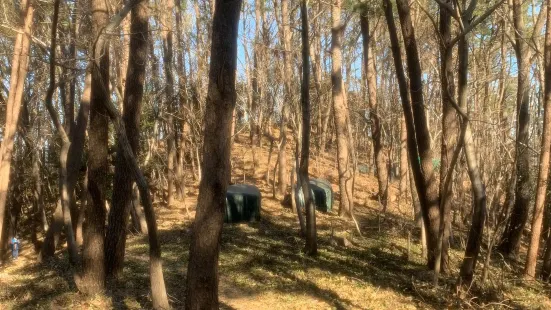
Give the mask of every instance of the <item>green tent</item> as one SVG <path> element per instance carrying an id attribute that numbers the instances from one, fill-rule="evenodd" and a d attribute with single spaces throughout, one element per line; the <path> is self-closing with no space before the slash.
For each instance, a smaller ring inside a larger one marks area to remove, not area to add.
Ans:
<path id="1" fill-rule="evenodd" d="M 224 222 L 229 223 L 237 223 L 247 221 L 260 221 L 261 198 L 261 194 L 258 188 L 254 185 L 236 184 L 228 187 L 226 198 L 226 204 Z"/>
<path id="2" fill-rule="evenodd" d="M 329 181 L 321 179 L 310 179 L 310 188 L 313 195 L 315 205 L 317 210 L 324 212 L 331 212 L 333 203 L 333 193 L 331 185 Z"/>

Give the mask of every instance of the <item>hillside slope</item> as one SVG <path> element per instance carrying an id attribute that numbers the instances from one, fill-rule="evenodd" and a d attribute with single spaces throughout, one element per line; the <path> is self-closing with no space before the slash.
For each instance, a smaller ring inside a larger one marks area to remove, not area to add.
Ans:
<path id="1" fill-rule="evenodd" d="M 232 154 L 232 182 L 257 184 L 262 193 L 262 220 L 258 223 L 225 225 L 222 238 L 220 261 L 220 298 L 223 308 L 232 309 L 376 309 L 512 308 L 551 309 L 550 289 L 532 281 L 519 281 L 508 271 L 492 270 L 489 283 L 474 286 L 467 298 L 460 299 L 451 293 L 462 254 L 460 250 L 451 250 L 453 272 L 443 280 L 439 288 L 432 288 L 430 272 L 426 271 L 418 239 L 418 229 L 413 225 L 411 206 L 405 203 L 399 207 L 394 198 L 385 216 L 377 202 L 371 199 L 378 185 L 373 175 L 358 174 L 355 191 L 356 215 L 362 234 L 357 233 L 353 223 L 337 216 L 338 202 L 331 214 L 317 213 L 319 254 L 316 258 L 304 256 L 301 251 L 305 243 L 298 235 L 298 222 L 291 210 L 281 205 L 280 200 L 272 198 L 272 186 L 265 181 L 268 148 L 256 149 L 256 174 L 252 173 L 253 163 L 251 150 L 243 135 L 235 144 Z M 105 295 L 87 298 L 76 291 L 64 249 L 58 249 L 58 261 L 40 265 L 25 239 L 21 258 L 0 271 L 0 304 L 2 309 L 136 309 L 149 308 L 148 252 L 147 237 L 134 234 L 129 239 L 123 276 L 120 281 L 108 284 L 108 290 Z M 174 309 L 183 307 L 186 268 L 190 237 L 189 230 L 197 195 L 197 183 L 188 178 L 186 198 L 170 208 L 158 202 L 156 208 L 164 260 L 165 278 L 170 299 Z M 313 156 L 311 166 L 312 176 L 330 180 L 338 197 L 335 154 L 327 154 L 322 157 Z M 334 236 L 345 237 L 353 243 L 344 247 L 334 241 Z M 390 197 L 397 197 L 396 184 L 390 184 Z M 510 271 L 509 263 L 501 261 L 498 266 Z M 277 154 L 273 153 L 271 164 L 273 170 Z M 185 207 L 190 208 L 189 217 Z"/>

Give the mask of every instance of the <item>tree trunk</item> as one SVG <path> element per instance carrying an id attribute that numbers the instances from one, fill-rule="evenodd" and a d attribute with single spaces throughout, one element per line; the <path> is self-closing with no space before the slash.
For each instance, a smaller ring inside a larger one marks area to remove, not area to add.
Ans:
<path id="1" fill-rule="evenodd" d="M 133 153 L 130 143 L 127 137 L 122 118 L 116 108 L 112 103 L 108 96 L 101 103 L 105 112 L 113 123 L 117 136 L 118 142 L 125 157 L 125 160 L 133 176 L 139 190 L 144 210 L 148 228 L 150 269 L 150 282 L 152 305 L 153 309 L 168 309 L 169 305 L 166 290 L 162 268 L 161 247 L 159 241 L 155 214 L 147 181 L 139 167 L 137 160 Z M 96 68 L 102 68 L 101 57 L 98 55 L 105 55 L 108 45 L 107 34 L 111 33 L 115 28 L 119 26 L 122 20 L 130 11 L 133 6 L 139 5 L 142 0 L 137 0 L 134 2 L 127 2 L 118 14 L 114 16 L 106 26 L 102 28 L 95 41 L 93 64 Z M 93 192 L 97 191 L 97 185 L 89 184 L 88 186 L 92 199 L 94 199 Z M 88 172 L 91 178 L 92 173 Z"/>
<path id="2" fill-rule="evenodd" d="M 279 30 L 282 34 L 284 53 L 283 52 L 284 64 L 284 80 L 285 100 L 283 105 L 281 114 L 278 159 L 278 191 L 280 195 L 285 195 L 288 185 L 288 173 L 286 147 L 287 145 L 287 137 L 286 133 L 287 127 L 287 121 L 289 113 L 289 109 L 293 102 L 293 98 L 291 82 L 292 77 L 291 58 L 291 35 L 288 6 L 288 0 L 281 0 L 281 5 L 282 25 L 279 26 Z"/>
<path id="3" fill-rule="evenodd" d="M 462 131 L 463 147 L 468 169 L 467 169 L 471 184 L 473 196 L 473 202 L 472 219 L 463 261 L 460 269 L 460 273 L 458 283 L 458 288 L 464 287 L 468 287 L 472 284 L 474 273 L 482 242 L 483 237 L 483 233 L 486 217 L 486 194 L 485 185 L 478 164 L 478 155 L 475 146 L 469 120 L 463 117 L 462 122 Z M 458 98 L 459 106 L 462 111 L 467 111 L 468 74 L 469 62 L 469 47 L 466 35 L 459 40 L 458 47 L 458 56 L 459 60 L 458 71 Z M 463 24 L 469 26 L 472 19 L 471 13 L 467 13 L 462 16 Z"/>
<path id="4" fill-rule="evenodd" d="M 423 92 L 420 63 L 408 3 L 402 0 L 397 0 L 398 9 L 406 51 L 406 58 L 408 66 L 409 84 L 410 94 L 408 90 L 407 83 L 402 63 L 401 49 L 399 43 L 390 0 L 383 0 L 385 15 L 388 26 L 394 60 L 408 135 L 408 150 L 412 172 L 417 190 L 427 234 L 427 244 L 428 266 L 430 270 L 434 268 L 438 243 L 439 225 L 440 220 L 438 186 L 433 170 L 431 144 L 424 107 Z M 409 99 L 411 95 L 411 103 Z"/>
<path id="5" fill-rule="evenodd" d="M 97 47 L 97 41 L 93 45 L 93 58 L 97 60 L 92 63 L 92 76 L 90 110 L 90 121 L 88 159 L 88 190 L 90 194 L 91 202 L 85 211 L 86 227 L 84 234 L 83 268 L 82 285 L 78 288 L 83 292 L 91 294 L 100 292 L 104 289 L 105 281 L 104 248 L 105 216 L 105 193 L 107 188 L 108 162 L 108 133 L 109 125 L 104 102 L 109 100 L 109 49 L 108 45 Z M 94 37 L 98 38 L 108 22 L 108 9 L 106 1 L 96 0 L 91 0 L 92 20 L 92 32 Z"/>
<path id="6" fill-rule="evenodd" d="M 304 197 L 306 212 L 306 244 L 305 251 L 307 255 L 313 256 L 317 254 L 317 236 L 315 208 L 309 185 L 309 162 L 310 140 L 310 94 L 309 96 L 310 69 L 309 32 L 308 13 L 307 4 L 307 0 L 301 0 L 301 11 L 302 28 L 301 32 L 302 42 L 302 73 L 301 96 L 302 118 L 302 142 L 301 157 L 298 178 L 298 184 Z"/>
<path id="7" fill-rule="evenodd" d="M 187 291 L 185 305 L 185 309 L 215 309 L 219 307 L 218 296 L 218 259 L 226 196 L 226 191 L 230 172 L 230 135 L 232 114 L 236 101 L 236 88 L 237 42 L 239 18 L 242 0 L 217 0 L 213 21 L 211 55 L 208 92 L 204 125 L 203 166 L 198 199 L 198 203 L 191 241 L 187 278 Z"/>
<path id="8" fill-rule="evenodd" d="M 363 51 L 364 69 L 366 80 L 366 85 L 368 93 L 370 111 L 371 125 L 371 130 L 373 142 L 373 148 L 377 170 L 377 177 L 379 190 L 378 195 L 379 200 L 385 210 L 388 202 L 388 181 L 387 160 L 382 139 L 382 128 L 377 103 L 377 94 L 375 58 L 372 47 L 372 39 L 369 26 L 368 10 L 366 8 L 362 13 L 360 19 L 363 42 Z"/>
<path id="9" fill-rule="evenodd" d="M 543 215 L 548 185 L 549 166 L 551 147 L 551 8 L 550 1 L 547 0 L 542 8 L 547 10 L 547 21 L 545 38 L 544 61 L 545 70 L 544 89 L 544 116 L 539 167 L 539 171 L 534 210 L 532 221 L 532 233 L 529 245 L 524 272 L 526 276 L 534 278 L 536 274 L 536 269 L 542 226 Z"/>
<path id="10" fill-rule="evenodd" d="M 148 40 L 148 12 L 147 3 L 142 1 L 132 9 L 130 25 L 130 49 L 123 100 L 123 120 L 126 132 L 133 154 L 137 156 L 139 149 L 139 143 L 140 131 L 139 126 L 145 79 L 145 69 L 148 54 L 147 50 Z M 117 277 L 122 271 L 125 251 L 126 233 L 130 211 L 133 206 L 133 177 L 124 157 L 122 146 L 118 144 L 115 166 L 115 171 L 113 187 L 112 207 L 109 214 L 105 245 L 105 271 L 107 276 Z"/>
<path id="11" fill-rule="evenodd" d="M 167 190 L 167 205 L 171 206 L 173 202 L 174 183 L 175 169 L 174 165 L 176 157 L 175 146 L 175 131 L 173 114 L 175 113 L 174 86 L 174 79 L 172 66 L 173 52 L 172 20 L 173 10 L 173 0 L 164 0 L 161 21 L 161 32 L 163 44 L 163 66 L 165 74 L 166 83 L 165 88 L 165 103 L 167 107 L 167 152 L 168 156 L 167 163 L 168 168 L 167 179 L 168 183 Z"/>
<path id="12" fill-rule="evenodd" d="M 515 41 L 514 45 L 516 56 L 516 62 L 518 67 L 517 92 L 517 118 L 518 118 L 516 131 L 517 135 L 516 142 L 516 169 L 517 173 L 515 201 L 510 219 L 502 237 L 498 250 L 504 254 L 509 255 L 515 254 L 518 250 L 525 225 L 528 219 L 529 205 L 531 196 L 530 175 L 529 125 L 530 119 L 529 111 L 530 99 L 530 62 L 527 43 L 526 43 L 524 19 L 524 13 L 521 0 L 513 0 L 513 20 L 515 31 Z"/>
<path id="13" fill-rule="evenodd" d="M 399 204 L 401 204 L 405 201 L 407 201 L 407 194 L 408 188 L 407 184 L 409 167 L 408 166 L 407 139 L 407 133 L 405 121 L 402 115 L 400 123 L 400 172 L 399 195 Z"/>
<path id="14" fill-rule="evenodd" d="M 336 132 L 337 144 L 337 154 L 340 198 L 339 205 L 339 216 L 351 217 L 353 210 L 352 200 L 353 196 L 352 189 L 354 173 L 352 167 L 352 163 L 350 151 L 349 130 L 348 119 L 349 121 L 348 111 L 348 107 L 343 90 L 342 65 L 342 38 L 345 26 L 341 21 L 341 10 L 342 0 L 333 0 L 331 12 L 332 26 L 332 41 L 331 45 L 332 63 L 331 82 L 332 80 L 332 98 L 334 113 L 334 120 Z"/>
<path id="15" fill-rule="evenodd" d="M 452 49 L 448 47 L 451 37 L 451 13 L 441 6 L 440 13 L 439 31 L 441 39 L 440 46 L 440 54 L 441 58 L 440 65 L 442 112 L 441 163 L 440 170 L 440 222 L 438 246 L 438 254 L 441 258 L 436 263 L 437 268 L 436 273 L 442 272 L 445 273 L 448 269 L 448 259 L 449 239 L 451 227 L 451 205 L 452 193 L 451 186 L 453 179 L 454 168 L 450 167 L 451 163 L 457 143 L 458 126 L 456 113 L 451 102 L 455 93 L 454 78 L 454 67 L 452 53 Z M 451 0 L 446 0 L 446 3 L 451 6 L 453 5 Z M 446 182 L 447 177 L 450 181 Z"/>
<path id="16" fill-rule="evenodd" d="M 1 234 L 5 233 L 4 225 L 10 178 L 10 170 L 13 153 L 13 148 L 22 102 L 23 91 L 27 73 L 31 38 L 33 23 L 33 15 L 34 13 L 33 0 L 22 0 L 20 6 L 20 30 L 17 34 L 14 44 L 14 48 L 11 68 L 9 92 L 6 107 L 6 117 L 3 138 L 0 148 L 0 249 L 4 248 L 3 240 L 8 240 Z"/>

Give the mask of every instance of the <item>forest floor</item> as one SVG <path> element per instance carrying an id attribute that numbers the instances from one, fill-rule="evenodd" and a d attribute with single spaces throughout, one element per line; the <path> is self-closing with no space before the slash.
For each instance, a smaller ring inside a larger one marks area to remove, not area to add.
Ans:
<path id="1" fill-rule="evenodd" d="M 477 264 L 477 277 L 467 296 L 459 297 L 454 294 L 454 286 L 463 254 L 460 249 L 451 249 L 451 274 L 443 276 L 437 289 L 432 284 L 432 274 L 427 270 L 419 242 L 419 231 L 413 223 L 410 204 L 397 205 L 397 182 L 390 183 L 390 205 L 385 215 L 377 201 L 372 199 L 376 192 L 377 182 L 373 175 L 359 174 L 355 186 L 355 214 L 363 236 L 357 233 L 353 222 L 344 220 L 337 215 L 338 193 L 335 153 L 312 157 L 311 176 L 330 180 L 337 197 L 333 211 L 329 213 L 317 212 L 318 244 L 318 256 L 306 257 L 302 252 L 304 241 L 298 236 L 298 222 L 295 215 L 277 199 L 272 198 L 272 186 L 265 181 L 268 153 L 268 147 L 256 150 L 256 172 L 253 176 L 252 152 L 243 135 L 234 145 L 232 155 L 232 181 L 236 183 L 251 183 L 258 186 L 262 194 L 262 219 L 257 223 L 224 224 L 221 247 L 219 268 L 220 280 L 219 294 L 222 309 L 386 309 L 501 308 L 528 309 L 551 309 L 551 288 L 536 281 L 523 280 L 513 272 L 519 270 L 522 263 L 494 257 L 486 284 L 479 283 L 483 264 Z M 148 271 L 148 245 L 146 236 L 132 234 L 128 239 L 125 266 L 121 280 L 109 283 L 105 294 L 89 297 L 77 292 L 65 249 L 58 249 L 56 261 L 39 264 L 28 240 L 23 240 L 21 258 L 0 269 L 0 309 L 141 309 L 150 307 Z M 187 198 L 170 207 L 162 203 L 155 204 L 163 254 L 165 279 L 170 300 L 173 308 L 182 308 L 183 304 L 190 237 L 189 229 L 198 192 L 197 184 L 190 176 L 187 186 Z M 345 247 L 331 242 L 333 236 L 345 237 L 353 243 Z M 274 150 L 270 165 L 272 170 L 277 156 Z M 185 205 L 191 210 L 188 216 Z"/>

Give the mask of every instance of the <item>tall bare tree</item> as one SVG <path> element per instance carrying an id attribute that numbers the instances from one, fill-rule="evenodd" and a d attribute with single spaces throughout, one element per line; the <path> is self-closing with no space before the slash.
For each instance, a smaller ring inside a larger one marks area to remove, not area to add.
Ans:
<path id="1" fill-rule="evenodd" d="M 547 17 L 545 38 L 544 57 L 545 76 L 544 83 L 544 113 L 543 130 L 541 140 L 541 148 L 536 195 L 532 221 L 532 232 L 525 264 L 524 274 L 529 277 L 535 278 L 536 274 L 536 268 L 542 228 L 543 216 L 546 198 L 549 200 L 546 196 L 548 188 L 549 165 L 551 148 L 551 8 L 550 1 L 546 0 L 541 10 L 547 10 Z"/>
<path id="2" fill-rule="evenodd" d="M 19 20 L 19 30 L 15 40 L 12 60 L 9 91 L 6 106 L 6 116 L 2 142 L 0 148 L 0 244 L 0 249 L 4 249 L 3 242 L 8 239 L 3 236 L 5 232 L 4 226 L 10 177 L 10 170 L 13 154 L 13 146 L 21 108 L 25 81 L 27 74 L 29 58 L 30 44 L 33 26 L 34 6 L 33 0 L 22 0 L 20 5 Z"/>
<path id="3" fill-rule="evenodd" d="M 128 66 L 126 73 L 127 78 L 125 83 L 123 107 L 123 119 L 127 136 L 134 154 L 138 155 L 140 133 L 139 124 L 144 90 L 145 74 L 148 52 L 147 48 L 149 37 L 148 17 L 149 17 L 146 1 L 142 1 L 132 9 L 130 20 L 130 47 Z M 115 170 L 113 186 L 112 206 L 109 213 L 105 242 L 105 270 L 107 276 L 117 276 L 122 270 L 124 258 L 126 239 L 126 228 L 128 224 L 128 219 L 133 201 L 133 177 L 124 156 L 122 146 L 119 141 L 115 163 Z"/>
<path id="4" fill-rule="evenodd" d="M 517 103 L 516 156 L 515 160 L 517 180 L 516 178 L 515 200 L 511 216 L 501 239 L 498 249 L 504 254 L 511 255 L 517 251 L 520 245 L 522 233 L 528 219 L 530 196 L 531 198 L 530 173 L 530 166 L 529 131 L 530 115 L 529 111 L 530 101 L 530 57 L 526 40 L 526 32 L 524 18 L 523 1 L 519 0 L 512 0 L 513 23 L 515 31 L 514 47 L 518 69 L 517 86 Z"/>
<path id="5" fill-rule="evenodd" d="M 230 171 L 230 138 L 232 116 L 236 101 L 236 88 L 237 42 L 239 18 L 242 0 L 216 0 L 216 7 L 213 20 L 211 55 L 208 92 L 204 123 L 205 124 L 201 183 L 199 187 L 198 205 L 195 220 L 193 226 L 187 277 L 187 297 L 185 303 L 185 309 L 218 309 L 218 258 L 226 195 Z"/>
<path id="6" fill-rule="evenodd" d="M 351 151 L 350 146 L 349 121 L 349 117 L 348 106 L 346 100 L 342 75 L 342 40 L 345 24 L 341 20 L 341 14 L 342 0 L 332 0 L 331 5 L 332 35 L 331 47 L 332 67 L 331 75 L 332 87 L 332 98 L 334 113 L 334 120 L 336 132 L 337 146 L 337 154 L 340 198 L 339 203 L 339 215 L 347 217 L 351 217 L 353 212 L 353 185 L 354 171 L 352 165 Z"/>

